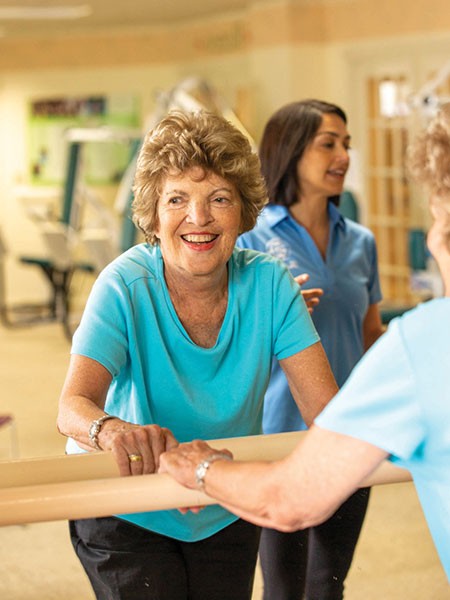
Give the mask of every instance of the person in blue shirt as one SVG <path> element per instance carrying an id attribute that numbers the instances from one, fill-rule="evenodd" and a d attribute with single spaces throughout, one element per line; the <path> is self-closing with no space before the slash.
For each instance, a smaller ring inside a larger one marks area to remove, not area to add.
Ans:
<path id="1" fill-rule="evenodd" d="M 445 104 L 409 150 L 409 165 L 414 178 L 428 189 L 432 224 L 427 237 L 427 245 L 439 268 L 444 284 L 444 296 L 427 301 L 392 321 L 387 330 L 358 363 L 341 389 L 315 420 L 309 431 L 291 454 L 281 460 L 269 462 L 236 462 L 222 450 L 221 454 L 204 442 L 184 444 L 161 455 L 160 472 L 167 472 L 188 488 L 199 488 L 195 476 L 198 466 L 209 460 L 211 464 L 201 486 L 204 492 L 243 518 L 259 525 L 287 532 L 314 526 L 326 520 L 385 459 L 410 471 L 432 535 L 447 577 L 450 582 L 450 407 L 449 384 L 450 360 L 450 104 Z"/>
<path id="2" fill-rule="evenodd" d="M 314 308 L 312 316 L 338 385 L 342 386 L 355 365 L 364 353 L 383 332 L 378 306 L 381 296 L 374 236 L 368 229 L 342 216 L 337 206 L 350 162 L 350 136 L 344 111 L 336 105 L 317 100 L 304 100 L 283 106 L 270 118 L 263 133 L 259 151 L 262 170 L 268 190 L 269 204 L 258 219 L 256 227 L 239 238 L 237 245 L 271 254 L 284 262 L 299 282 L 305 281 L 304 272 L 310 277 L 301 287 L 311 294 L 319 290 L 321 300 Z M 268 529 L 263 529 L 260 546 L 260 558 L 264 582 L 264 598 L 282 600 L 305 597 L 309 600 L 340 600 L 343 596 L 344 582 L 350 566 L 369 500 L 369 489 L 357 491 L 326 523 L 309 530 L 288 534 Z M 280 364 L 274 360 L 270 382 L 265 398 L 263 423 L 264 433 L 274 433 L 306 429 Z"/>
<path id="3" fill-rule="evenodd" d="M 156 472 L 161 452 L 185 441 L 261 434 L 264 394 L 269 380 L 272 357 L 276 356 L 291 381 L 292 391 L 307 422 L 311 422 L 338 389 L 297 282 L 281 262 L 267 255 L 234 247 L 238 235 L 252 228 L 267 198 L 258 158 L 245 136 L 223 118 L 207 113 L 186 114 L 175 112 L 165 117 L 146 137 L 139 154 L 134 187 L 133 220 L 145 234 L 146 243 L 136 245 L 108 265 L 96 280 L 72 345 L 70 366 L 61 396 L 58 423 L 61 432 L 70 437 L 66 452 L 105 450 L 113 453 L 122 476 Z M 261 530 L 216 505 L 198 512 L 160 511 L 70 522 L 72 543 L 99 599 L 130 600 L 250 600 Z"/>

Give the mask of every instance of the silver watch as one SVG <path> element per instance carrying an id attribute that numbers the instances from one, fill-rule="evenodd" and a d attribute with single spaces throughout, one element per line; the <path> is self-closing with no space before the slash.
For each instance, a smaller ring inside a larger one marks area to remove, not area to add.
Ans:
<path id="1" fill-rule="evenodd" d="M 207 472 L 212 463 L 218 460 L 232 460 L 230 456 L 224 453 L 214 453 L 209 456 L 198 464 L 195 470 L 196 483 L 198 489 L 203 490 L 205 485 L 205 481 L 204 480 Z"/>
<path id="2" fill-rule="evenodd" d="M 102 450 L 98 443 L 98 436 L 101 429 L 102 425 L 107 419 L 117 418 L 112 415 L 105 414 L 98 419 L 94 420 L 91 424 L 89 428 L 89 434 L 88 432 L 89 439 L 93 446 L 98 450 Z"/>

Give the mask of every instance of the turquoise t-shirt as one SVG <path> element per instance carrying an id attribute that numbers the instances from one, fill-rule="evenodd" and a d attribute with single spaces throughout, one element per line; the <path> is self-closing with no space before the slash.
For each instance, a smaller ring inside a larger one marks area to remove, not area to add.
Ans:
<path id="1" fill-rule="evenodd" d="M 430 530 L 448 577 L 450 580 L 450 387 L 449 383 L 450 363 L 449 341 L 450 337 L 450 298 L 441 298 L 427 302 L 391 322 L 387 332 L 379 339 L 358 364 L 341 390 L 316 419 L 314 423 L 323 428 L 364 440 L 388 452 L 391 461 L 411 472 Z"/>
<path id="2" fill-rule="evenodd" d="M 301 351 L 319 339 L 297 285 L 288 271 L 277 259 L 252 251 L 235 250 L 229 261 L 228 306 L 216 344 L 211 348 L 203 348 L 193 343 L 176 314 L 163 277 L 163 261 L 159 246 L 142 244 L 132 248 L 110 264 L 99 276 L 90 294 L 82 320 L 73 340 L 72 353 L 90 357 L 105 366 L 113 376 L 107 397 L 105 411 L 135 424 L 156 424 L 169 428 L 180 442 L 198 438 L 209 439 L 261 434 L 263 397 L 269 380 L 272 356 L 282 359 Z M 218 506 L 210 506 L 197 515 L 181 515 L 177 510 L 127 515 L 122 518 L 158 533 L 186 541 L 194 541 L 208 537 L 232 522 L 237 518 Z M 68 452 L 81 452 L 72 439 L 68 444 Z"/>

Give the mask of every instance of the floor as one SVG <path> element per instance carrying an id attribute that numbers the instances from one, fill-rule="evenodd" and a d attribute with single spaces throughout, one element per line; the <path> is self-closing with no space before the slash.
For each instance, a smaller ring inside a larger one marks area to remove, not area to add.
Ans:
<path id="1" fill-rule="evenodd" d="M 449 600 L 450 590 L 430 537 L 412 483 L 375 487 L 346 588 L 345 600 Z M 69 345 L 58 324 L 42 324 L 24 329 L 6 329 L 0 326 L 0 360 L 1 388 L 0 413 L 11 412 L 15 415 L 21 458 L 58 455 L 64 453 L 64 440 L 55 429 L 57 401 L 68 363 Z M 95 600 L 85 576 L 72 551 L 65 522 L 53 522 L 0 528 L 0 599 L 8 600 Z M 6 429 L 0 430 L 0 460 L 8 460 L 10 434 Z M 260 600 L 262 587 L 261 577 L 258 569 L 255 585 L 253 600 Z"/>

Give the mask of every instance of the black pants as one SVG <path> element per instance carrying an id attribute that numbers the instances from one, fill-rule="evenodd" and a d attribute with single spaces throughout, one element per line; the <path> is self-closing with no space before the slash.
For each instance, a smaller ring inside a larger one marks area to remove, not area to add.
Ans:
<path id="1" fill-rule="evenodd" d="M 70 530 L 72 543 L 93 587 L 97 600 L 251 600 L 260 533 L 260 529 L 240 519 L 208 539 L 196 542 L 183 542 L 151 532 L 114 517 L 70 521 Z"/>
<path id="2" fill-rule="evenodd" d="M 290 533 L 283 533 L 270 529 L 263 529 L 260 544 L 260 558 L 264 583 L 264 600 L 302 600 L 304 596 L 306 600 L 343 600 L 344 582 L 350 567 L 368 505 L 370 488 L 363 488 L 352 495 L 336 512 L 332 517 L 322 524 L 309 529 Z"/>

